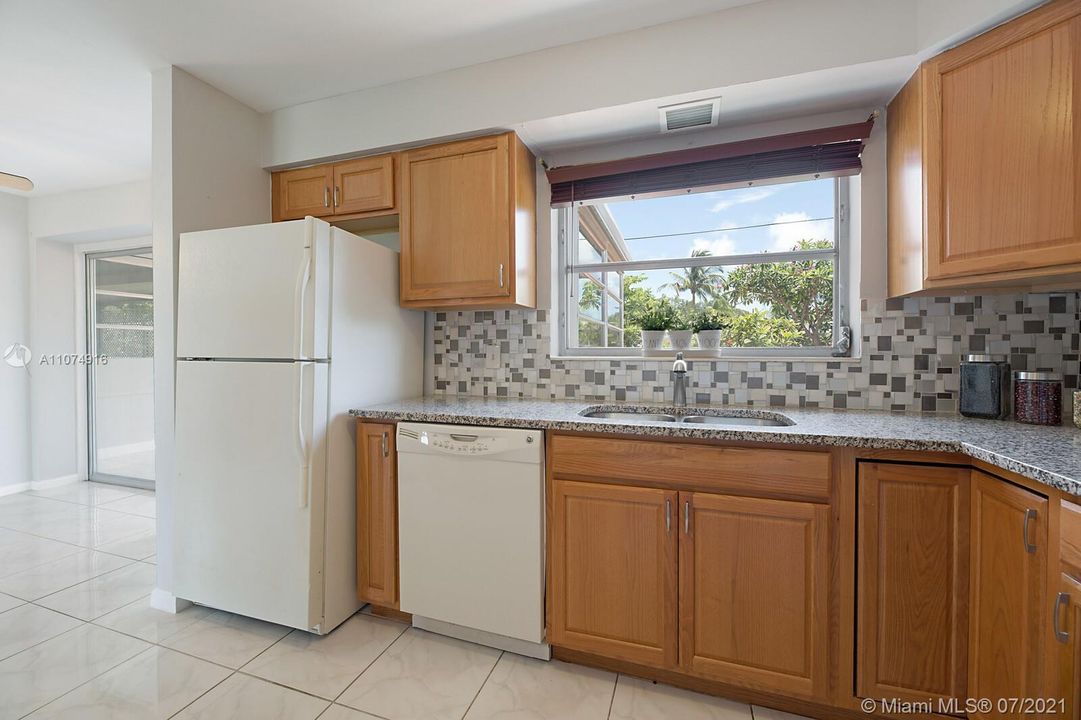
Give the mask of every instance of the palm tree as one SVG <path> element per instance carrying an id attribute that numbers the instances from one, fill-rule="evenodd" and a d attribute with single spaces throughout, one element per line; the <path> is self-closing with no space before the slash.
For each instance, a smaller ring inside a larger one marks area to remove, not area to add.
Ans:
<path id="1" fill-rule="evenodd" d="M 678 295 L 682 292 L 689 292 L 692 307 L 696 306 L 698 298 L 712 300 L 718 297 L 720 284 L 723 278 L 723 272 L 717 267 L 700 266 L 698 267 L 691 267 L 681 272 L 671 272 L 672 281 L 662 287 L 671 287 Z M 692 250 L 691 257 L 704 257 L 712 255 L 709 250 L 700 249 Z"/>

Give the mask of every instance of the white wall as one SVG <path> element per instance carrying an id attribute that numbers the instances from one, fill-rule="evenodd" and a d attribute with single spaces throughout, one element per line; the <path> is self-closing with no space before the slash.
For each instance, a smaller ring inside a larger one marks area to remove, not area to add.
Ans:
<path id="1" fill-rule="evenodd" d="M 85 372 L 85 368 L 73 365 L 34 365 L 31 383 L 31 447 L 34 482 L 69 477 L 78 473 L 78 434 L 77 373 Z M 73 354 L 77 352 L 76 281 L 74 270 L 74 248 L 72 244 L 46 239 L 37 239 L 32 245 L 34 289 L 32 295 L 32 346 L 36 354 Z"/>
<path id="2" fill-rule="evenodd" d="M 492 128 L 512 127 L 523 122 L 638 101 L 910 55 L 916 53 L 916 15 L 913 3 L 893 0 L 769 0 L 709 15 L 566 45 L 281 109 L 271 113 L 270 150 L 265 165 L 276 166 Z"/>
<path id="3" fill-rule="evenodd" d="M 30 284 L 30 326 L 34 350 L 39 353 L 76 353 L 84 350 L 85 323 L 79 275 L 83 250 L 110 249 L 124 245 L 129 238 L 134 246 L 150 244 L 137 239 L 149 236 L 152 221 L 150 180 L 33 198 L 28 201 Z M 79 365 L 37 367 L 30 383 L 31 464 L 33 482 L 86 476 L 86 445 L 85 396 L 85 370 Z"/>
<path id="4" fill-rule="evenodd" d="M 0 352 L 13 342 L 30 345 L 29 328 L 29 284 L 27 279 L 29 274 L 27 208 L 27 199 L 0 192 Z M 29 437 L 29 375 L 27 370 L 10 367 L 0 361 L 0 442 L 0 495 L 26 488 L 30 478 Z"/>
<path id="5" fill-rule="evenodd" d="M 155 309 L 154 384 L 157 511 L 157 588 L 151 601 L 159 608 L 172 609 L 175 449 L 174 443 L 175 373 L 175 311 L 178 238 L 184 232 L 265 222 L 271 219 L 269 174 L 262 169 L 266 136 L 266 118 L 223 93 L 179 69 L 170 67 L 155 71 L 152 76 L 153 127 L 153 157 L 152 161 L 154 280 Z"/>
<path id="6" fill-rule="evenodd" d="M 78 242 L 82 243 L 149 235 L 151 223 L 151 187 L 148 179 L 143 181 L 32 198 L 30 202 L 29 215 L 30 235 L 36 238 L 44 237 L 70 243 Z"/>

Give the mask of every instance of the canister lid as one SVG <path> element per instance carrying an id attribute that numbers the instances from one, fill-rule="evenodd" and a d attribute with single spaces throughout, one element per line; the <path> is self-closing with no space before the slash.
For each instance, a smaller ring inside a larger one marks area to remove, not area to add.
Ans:
<path id="1" fill-rule="evenodd" d="M 1004 355 L 978 354 L 963 355 L 962 361 L 966 363 L 1003 363 L 1007 361 L 1007 357 Z"/>
<path id="2" fill-rule="evenodd" d="M 1063 378 L 1060 374 L 1047 372 L 1019 372 L 1014 373 L 1015 379 L 1021 381 L 1033 381 L 1062 382 Z"/>

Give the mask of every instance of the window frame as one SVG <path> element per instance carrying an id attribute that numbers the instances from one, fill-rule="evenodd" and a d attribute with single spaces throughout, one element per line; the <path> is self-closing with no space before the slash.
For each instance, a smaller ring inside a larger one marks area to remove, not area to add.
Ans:
<path id="1" fill-rule="evenodd" d="M 722 349 L 721 358 L 822 358 L 850 356 L 849 303 L 848 297 L 850 246 L 849 176 L 834 177 L 834 246 L 832 250 L 816 250 L 775 253 L 756 253 L 696 258 L 678 258 L 607 263 L 577 263 L 579 231 L 578 208 L 599 201 L 576 201 L 557 209 L 558 247 L 557 252 L 559 295 L 557 357 L 641 357 L 637 348 L 607 346 L 607 330 L 603 333 L 605 347 L 576 347 L 580 314 L 578 310 L 578 277 L 583 274 L 617 273 L 621 279 L 625 272 L 665 269 L 683 269 L 696 266 L 712 267 L 799 261 L 828 258 L 834 260 L 834 289 L 833 346 L 743 347 Z M 810 179 L 806 175 L 755 183 L 740 183 L 653 194 L 655 196 L 719 191 L 757 185 L 793 183 Z M 607 304 L 607 288 L 602 286 L 602 313 Z M 626 311 L 621 319 L 621 335 Z M 649 357 L 666 357 L 663 353 Z"/>

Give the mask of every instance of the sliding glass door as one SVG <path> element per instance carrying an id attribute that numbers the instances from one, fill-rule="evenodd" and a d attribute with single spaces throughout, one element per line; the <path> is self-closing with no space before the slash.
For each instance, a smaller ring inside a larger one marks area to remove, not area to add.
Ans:
<path id="1" fill-rule="evenodd" d="M 87 351 L 94 361 L 87 364 L 89 478 L 93 480 L 146 488 L 154 488 L 153 381 L 153 262 L 150 248 L 87 255 Z"/>

